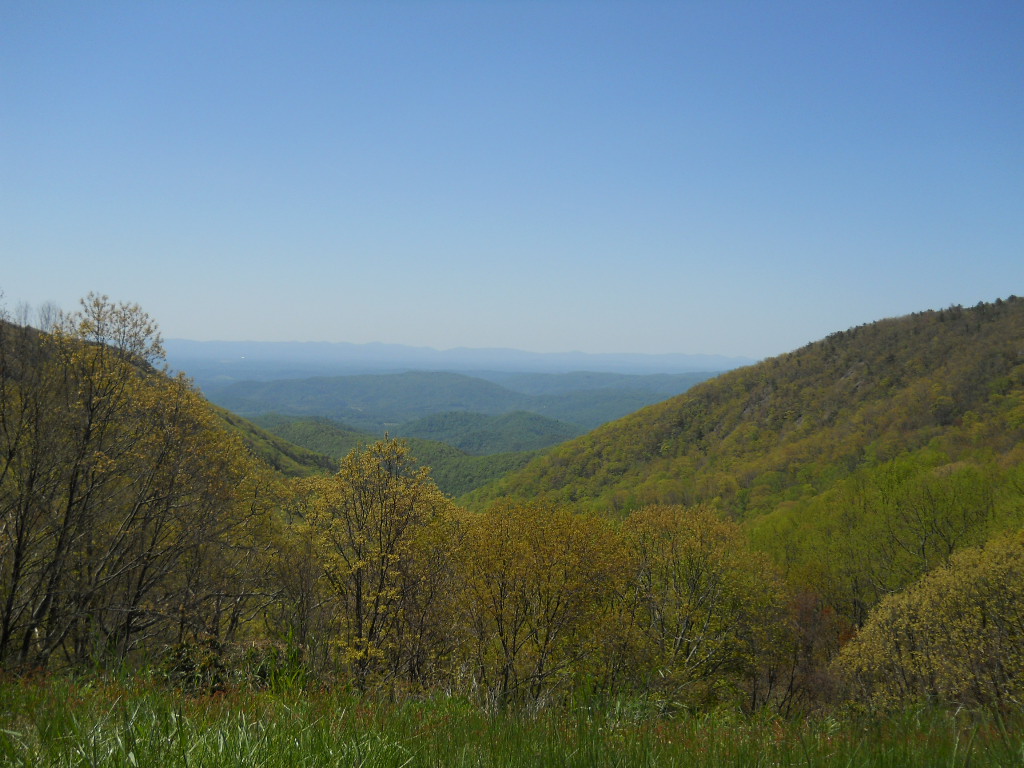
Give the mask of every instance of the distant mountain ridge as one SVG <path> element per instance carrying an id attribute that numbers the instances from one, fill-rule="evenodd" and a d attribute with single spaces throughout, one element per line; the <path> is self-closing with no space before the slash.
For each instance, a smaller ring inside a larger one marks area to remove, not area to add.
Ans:
<path id="1" fill-rule="evenodd" d="M 752 363 L 752 359 L 710 354 L 568 353 L 537 353 L 518 350 L 458 348 L 446 350 L 391 344 L 376 343 L 195 341 L 182 339 L 167 339 L 164 344 L 171 368 L 187 372 L 202 387 L 239 381 L 395 372 L 414 370 L 448 371 L 471 373 L 483 371 L 557 374 L 584 371 L 631 374 L 670 374 L 728 370 Z"/>
<path id="2" fill-rule="evenodd" d="M 506 386 L 485 379 L 452 372 L 412 371 L 397 373 L 238 382 L 206 390 L 208 399 L 245 417 L 273 413 L 296 417 L 325 417 L 371 433 L 401 433 L 401 424 L 428 416 L 447 413 L 466 412 L 496 416 L 519 411 L 532 413 L 579 428 L 562 431 L 562 439 L 570 432 L 579 433 L 679 393 L 710 377 L 711 373 L 669 374 L 648 377 L 617 374 L 519 374 Z M 532 395 L 522 389 L 538 391 Z"/>

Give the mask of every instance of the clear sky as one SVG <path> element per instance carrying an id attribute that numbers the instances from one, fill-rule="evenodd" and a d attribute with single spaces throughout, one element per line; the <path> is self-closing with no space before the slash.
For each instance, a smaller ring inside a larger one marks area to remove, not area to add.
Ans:
<path id="1" fill-rule="evenodd" d="M 837 330 L 889 316 L 1024 293 L 1024 1 L 828 2 L 649 2 L 222 0 L 140 2 L 5 0 L 0 6 L 0 278 L 7 306 L 52 301 L 69 310 L 90 290 L 140 304 L 172 339 L 377 341 L 435 347 L 508 347 L 537 351 L 716 353 L 760 357 L 782 353 Z"/>

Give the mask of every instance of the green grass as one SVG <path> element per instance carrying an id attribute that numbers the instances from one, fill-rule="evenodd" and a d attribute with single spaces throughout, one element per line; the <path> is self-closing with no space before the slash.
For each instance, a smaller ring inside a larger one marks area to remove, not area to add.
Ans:
<path id="1" fill-rule="evenodd" d="M 1024 732 L 995 717 L 927 711 L 881 720 L 818 718 L 789 720 L 722 713 L 665 718 L 642 716 L 630 708 L 550 710 L 539 713 L 487 713 L 462 700 L 440 697 L 396 703 L 345 694 L 241 692 L 195 698 L 140 684 L 56 680 L 48 682 L 0 682 L 0 764 L 16 766 L 395 766 L 525 766 L 678 766 L 686 768 L 700 766 L 1007 766 L 1024 764 Z"/>

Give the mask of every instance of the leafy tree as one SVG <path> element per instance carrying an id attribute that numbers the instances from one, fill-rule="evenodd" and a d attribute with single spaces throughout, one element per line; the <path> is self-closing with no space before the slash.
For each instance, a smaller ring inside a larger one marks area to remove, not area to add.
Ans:
<path id="1" fill-rule="evenodd" d="M 1020 707 L 1024 702 L 1024 533 L 1018 531 L 1000 536 L 981 547 L 966 549 L 954 555 L 948 564 L 937 567 L 904 591 L 885 598 L 871 613 L 866 625 L 841 652 L 835 666 L 848 682 L 853 697 L 882 709 L 924 699 L 952 704 Z"/>
<path id="2" fill-rule="evenodd" d="M 854 473 L 817 498 L 784 504 L 749 526 L 758 546 L 770 552 L 792 582 L 820 595 L 836 611 L 854 625 L 862 626 L 871 608 L 885 596 L 901 590 L 924 573 L 947 560 L 956 550 L 980 543 L 994 531 L 1013 525 L 1015 516 L 999 509 L 1014 504 L 1010 498 L 999 499 L 995 489 L 1010 490 L 1010 477 L 991 463 L 950 462 L 942 451 L 922 450 Z"/>
<path id="3" fill-rule="evenodd" d="M 637 687 L 668 702 L 703 704 L 734 695 L 742 683 L 753 677 L 778 646 L 785 626 L 785 598 L 782 583 L 765 556 L 749 551 L 739 525 L 722 519 L 709 507 L 649 506 L 632 513 L 622 528 L 637 570 L 631 590 L 640 643 Z"/>
<path id="4" fill-rule="evenodd" d="M 609 520 L 578 514 L 567 507 L 539 504 L 497 504 L 486 512 L 466 518 L 465 540 L 460 555 L 462 622 L 468 635 L 465 651 L 469 684 L 483 690 L 489 699 L 500 704 L 524 700 L 539 701 L 557 694 L 584 670 L 599 648 L 604 621 L 611 613 L 612 604 L 625 583 L 627 564 L 619 538 Z"/>
<path id="5" fill-rule="evenodd" d="M 247 578 L 229 584 L 212 577 L 228 571 L 226 559 L 254 543 L 246 532 L 262 514 L 263 475 L 237 442 L 220 430 L 202 401 L 183 378 L 171 379 L 155 370 L 163 354 L 155 323 L 135 305 L 111 303 L 106 297 L 90 295 L 76 314 L 60 317 L 48 335 L 4 325 L 0 346 L 2 399 L 0 417 L 0 661 L 6 665 L 45 665 L 56 652 L 72 663 L 124 659 L 143 642 L 171 641 L 196 632 L 216 637 L 236 631 L 247 601 Z"/>
<path id="6" fill-rule="evenodd" d="M 434 486 L 426 469 L 417 469 L 405 443 L 387 438 L 346 456 L 336 476 L 309 478 L 303 482 L 306 504 L 304 529 L 313 540 L 334 622 L 334 644 L 345 672 L 359 688 L 365 688 L 377 679 L 396 676 L 403 667 L 414 674 L 424 668 L 422 643 L 436 627 L 431 623 L 432 611 L 444 595 L 439 581 L 445 568 L 444 543 L 429 529 L 450 525 L 454 514 L 451 502 Z"/>

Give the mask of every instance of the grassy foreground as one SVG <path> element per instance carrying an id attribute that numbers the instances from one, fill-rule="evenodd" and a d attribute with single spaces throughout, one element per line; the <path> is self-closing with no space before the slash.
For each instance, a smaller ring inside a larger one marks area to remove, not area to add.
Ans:
<path id="1" fill-rule="evenodd" d="M 1018 716 L 1012 724 L 995 717 L 924 710 L 885 720 L 819 718 L 792 720 L 718 713 L 704 716 L 642 717 L 622 707 L 598 711 L 585 707 L 537 714 L 489 714 L 464 701 L 442 697 L 397 704 L 344 694 L 239 692 L 196 698 L 135 684 L 57 680 L 42 682 L 0 682 L 0 764 L 16 766 L 406 766 L 790 766 L 1024 766 L 1024 729 Z"/>

